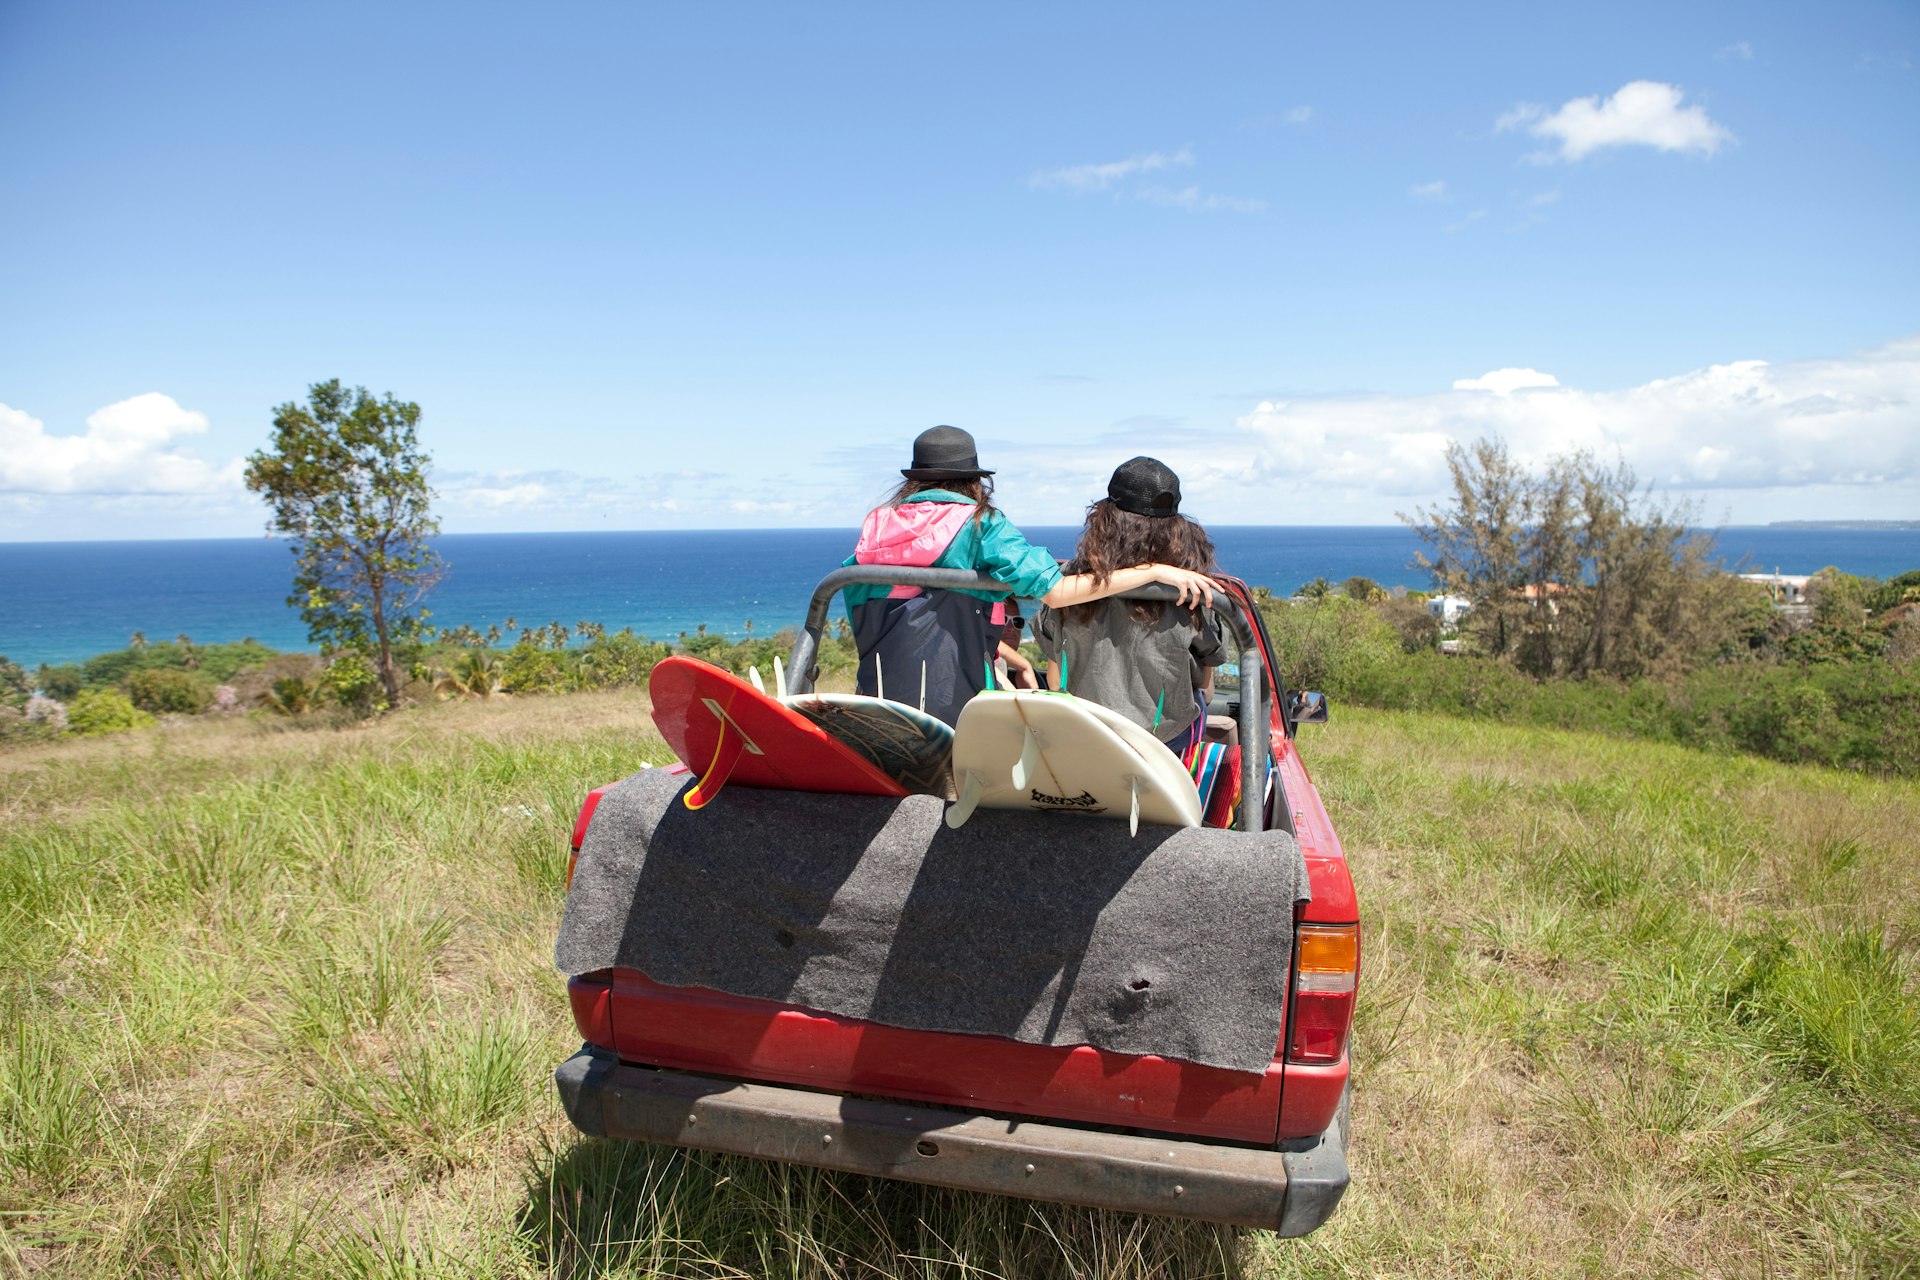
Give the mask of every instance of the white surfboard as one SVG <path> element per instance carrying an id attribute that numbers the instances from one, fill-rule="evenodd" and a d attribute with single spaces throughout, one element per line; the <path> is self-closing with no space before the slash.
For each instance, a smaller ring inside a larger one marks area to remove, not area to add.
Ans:
<path id="1" fill-rule="evenodd" d="M 1141 821 L 1187 827 L 1201 826 L 1202 813 L 1194 780 L 1178 758 L 1146 730 L 1110 709 L 1070 695 L 1041 691 L 988 691 L 966 703 L 955 729 L 951 767 L 959 800 L 947 812 L 947 825 L 958 828 L 980 807 L 1091 814 L 1126 819 L 1135 834 Z"/>

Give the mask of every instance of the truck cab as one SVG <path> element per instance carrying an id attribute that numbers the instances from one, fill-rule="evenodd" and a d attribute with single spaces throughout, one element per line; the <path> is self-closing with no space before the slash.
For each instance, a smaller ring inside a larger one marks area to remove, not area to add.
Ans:
<path id="1" fill-rule="evenodd" d="M 1295 907 L 1292 954 L 1273 958 L 1289 972 L 1283 1020 L 1266 1070 L 1255 1074 L 1161 1056 L 1119 1054 L 1087 1044 L 1048 1044 L 889 1025 L 711 989 L 667 986 L 636 970 L 616 967 L 571 975 L 567 993 L 584 1045 L 555 1074 L 561 1098 L 573 1125 L 588 1134 L 695 1147 L 1000 1194 L 1225 1222 L 1302 1236 L 1331 1215 L 1347 1183 L 1348 1051 L 1361 955 L 1357 903 L 1343 850 L 1295 742 L 1299 725 L 1325 719 L 1325 701 L 1268 678 L 1279 660 L 1245 583 L 1226 577 L 1213 616 L 1238 656 L 1218 680 L 1209 735 L 1240 747 L 1241 795 L 1236 830 L 1288 832 L 1304 862 L 1312 899 Z M 794 692 L 810 690 L 828 607 L 846 580 L 911 582 L 926 587 L 989 585 L 960 571 L 858 567 L 839 571 L 821 582 L 787 668 Z M 571 839 L 578 860 L 606 787 L 586 796 Z"/>

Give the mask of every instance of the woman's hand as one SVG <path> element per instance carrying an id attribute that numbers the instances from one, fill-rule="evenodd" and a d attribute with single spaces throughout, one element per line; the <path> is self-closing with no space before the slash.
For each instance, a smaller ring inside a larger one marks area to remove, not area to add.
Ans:
<path id="1" fill-rule="evenodd" d="M 1010 682 L 1018 689 L 1037 690 L 1039 686 L 1032 663 L 1017 649 L 1001 641 L 997 650 L 1006 663 Z"/>
<path id="2" fill-rule="evenodd" d="M 1178 603 L 1186 607 L 1212 606 L 1214 592 L 1225 590 L 1218 582 L 1201 573 L 1162 564 L 1142 566 L 1151 576 L 1151 580 L 1175 587 L 1180 592 Z"/>

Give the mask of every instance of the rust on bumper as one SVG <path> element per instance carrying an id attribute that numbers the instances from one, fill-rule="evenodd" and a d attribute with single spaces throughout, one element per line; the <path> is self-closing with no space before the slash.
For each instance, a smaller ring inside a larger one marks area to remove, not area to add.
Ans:
<path id="1" fill-rule="evenodd" d="M 1116 1210 L 1158 1213 L 1305 1235 L 1330 1215 L 1347 1183 L 1344 1110 L 1316 1145 L 1302 1151 L 1263 1150 L 990 1117 L 920 1104 L 871 1100 L 621 1063 L 606 1051 L 587 1046 L 558 1068 L 555 1080 L 570 1120 L 584 1133 L 719 1151 L 971 1190 Z"/>

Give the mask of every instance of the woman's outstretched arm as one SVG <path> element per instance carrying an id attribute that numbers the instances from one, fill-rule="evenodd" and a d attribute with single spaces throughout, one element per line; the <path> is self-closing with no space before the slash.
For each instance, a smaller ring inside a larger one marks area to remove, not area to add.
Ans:
<path id="1" fill-rule="evenodd" d="M 1101 584 L 1093 574 L 1066 575 L 1040 599 L 1042 603 L 1057 609 L 1098 600 L 1156 582 L 1174 586 L 1179 592 L 1178 602 L 1184 606 L 1212 605 L 1214 592 L 1221 589 L 1214 580 L 1201 573 L 1163 564 L 1149 564 L 1117 570 Z"/>

